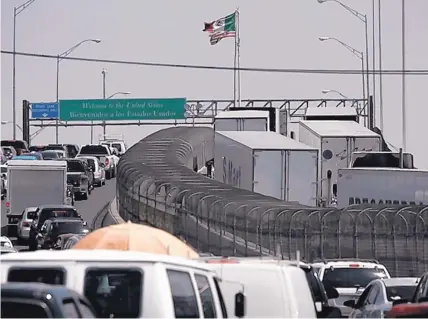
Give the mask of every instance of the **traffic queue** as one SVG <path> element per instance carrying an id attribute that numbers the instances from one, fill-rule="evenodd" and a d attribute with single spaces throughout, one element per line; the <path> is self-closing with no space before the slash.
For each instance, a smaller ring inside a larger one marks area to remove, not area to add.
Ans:
<path id="1" fill-rule="evenodd" d="M 298 260 L 285 260 L 274 257 L 229 257 L 200 254 L 184 242 L 163 230 L 128 222 L 101 228 L 82 235 L 71 248 L 47 249 L 48 245 L 41 244 L 38 251 L 3 254 L 1 259 L 1 317 L 22 318 L 34 313 L 39 317 L 56 317 L 59 312 L 64 317 L 174 318 L 333 318 L 348 317 L 391 318 L 395 317 L 418 318 L 426 317 L 428 297 L 428 273 L 421 277 L 409 278 L 391 278 L 387 267 L 374 260 L 350 259 L 319 260 L 309 263 Z M 73 312 L 62 302 L 64 294 L 70 296 Z M 58 221 L 76 217 L 54 217 L 48 219 L 50 225 Z M 40 214 L 39 222 L 50 215 Z"/>

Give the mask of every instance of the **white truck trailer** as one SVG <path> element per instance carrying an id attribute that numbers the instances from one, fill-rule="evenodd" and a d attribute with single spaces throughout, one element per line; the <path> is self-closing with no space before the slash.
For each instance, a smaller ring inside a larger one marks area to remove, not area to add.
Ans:
<path id="1" fill-rule="evenodd" d="M 8 187 L 6 203 L 6 211 L 9 229 L 17 224 L 21 215 L 26 207 L 37 207 L 41 205 L 52 204 L 64 205 L 68 203 L 67 196 L 67 164 L 65 161 L 19 160 L 8 161 L 7 173 L 8 177 Z"/>
<path id="2" fill-rule="evenodd" d="M 349 167 L 352 159 L 352 153 L 359 151 L 381 151 L 381 136 L 360 124 L 354 121 L 328 121 L 318 120 L 316 121 L 300 121 L 299 134 L 299 141 L 307 145 L 315 148 L 319 150 L 319 155 L 318 172 L 319 190 L 318 197 L 320 205 L 330 206 L 333 198 L 337 196 L 337 173 L 338 169 Z"/>
<path id="3" fill-rule="evenodd" d="M 318 153 L 316 149 L 274 132 L 237 131 L 215 132 L 215 179 L 223 183 L 287 201 L 296 201 L 303 205 L 315 205 L 317 192 Z"/>
<path id="4" fill-rule="evenodd" d="M 260 108 L 253 110 L 249 107 L 243 107 L 241 111 L 240 108 L 235 108 L 231 110 L 221 112 L 216 115 L 214 122 L 214 129 L 217 131 L 274 131 L 281 134 L 286 135 L 287 120 L 286 111 L 284 110 L 267 107 L 263 110 Z"/>
<path id="5" fill-rule="evenodd" d="M 428 206 L 428 170 L 391 168 L 347 168 L 338 170 L 338 207 L 342 208 L 350 205 L 363 203 L 417 205 L 423 204 Z"/>

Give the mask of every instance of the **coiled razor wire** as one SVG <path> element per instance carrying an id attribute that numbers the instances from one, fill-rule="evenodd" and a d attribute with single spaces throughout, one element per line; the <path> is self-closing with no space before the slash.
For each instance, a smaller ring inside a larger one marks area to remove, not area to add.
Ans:
<path id="1" fill-rule="evenodd" d="M 284 201 L 230 186 L 198 174 L 192 170 L 194 158 L 198 158 L 200 164 L 214 157 L 214 131 L 207 127 L 173 127 L 156 132 L 137 143 L 122 156 L 118 164 L 117 187 L 117 197 L 119 213 L 126 220 L 148 224 L 168 231 L 181 238 L 200 251 L 225 256 L 268 256 L 279 255 L 283 258 L 295 258 L 297 250 L 305 261 L 311 262 L 317 259 L 323 260 L 341 258 L 375 259 L 387 266 L 392 276 L 417 276 L 428 270 L 428 206 L 354 205 L 344 209 L 311 207 Z"/>

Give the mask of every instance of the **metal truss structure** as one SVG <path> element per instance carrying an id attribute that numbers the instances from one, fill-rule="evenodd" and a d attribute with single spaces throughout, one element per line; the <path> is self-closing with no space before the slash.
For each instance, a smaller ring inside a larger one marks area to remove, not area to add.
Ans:
<path id="1" fill-rule="evenodd" d="M 234 100 L 228 99 L 200 99 L 196 100 L 188 100 L 186 106 L 185 119 L 179 120 L 164 120 L 120 121 L 108 121 L 104 123 L 102 121 L 70 122 L 60 121 L 59 126 L 67 127 L 82 126 L 123 126 L 162 125 L 198 125 L 202 124 L 209 125 L 213 124 L 215 116 L 220 112 L 236 106 Z M 242 107 L 257 107 L 285 109 L 289 117 L 298 120 L 303 117 L 306 111 L 310 107 L 354 107 L 362 120 L 366 123 L 368 116 L 368 100 L 364 99 L 243 99 L 240 105 Z M 51 123 L 57 119 L 30 119 L 31 126 L 40 127 L 55 127 L 56 123 Z"/>

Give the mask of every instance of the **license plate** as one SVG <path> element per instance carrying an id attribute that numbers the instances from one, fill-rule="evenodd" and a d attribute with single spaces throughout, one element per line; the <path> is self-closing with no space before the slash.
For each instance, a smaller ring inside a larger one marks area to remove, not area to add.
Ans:
<path id="1" fill-rule="evenodd" d="M 17 224 L 19 221 L 19 217 L 10 217 L 9 220 L 9 224 Z"/>

